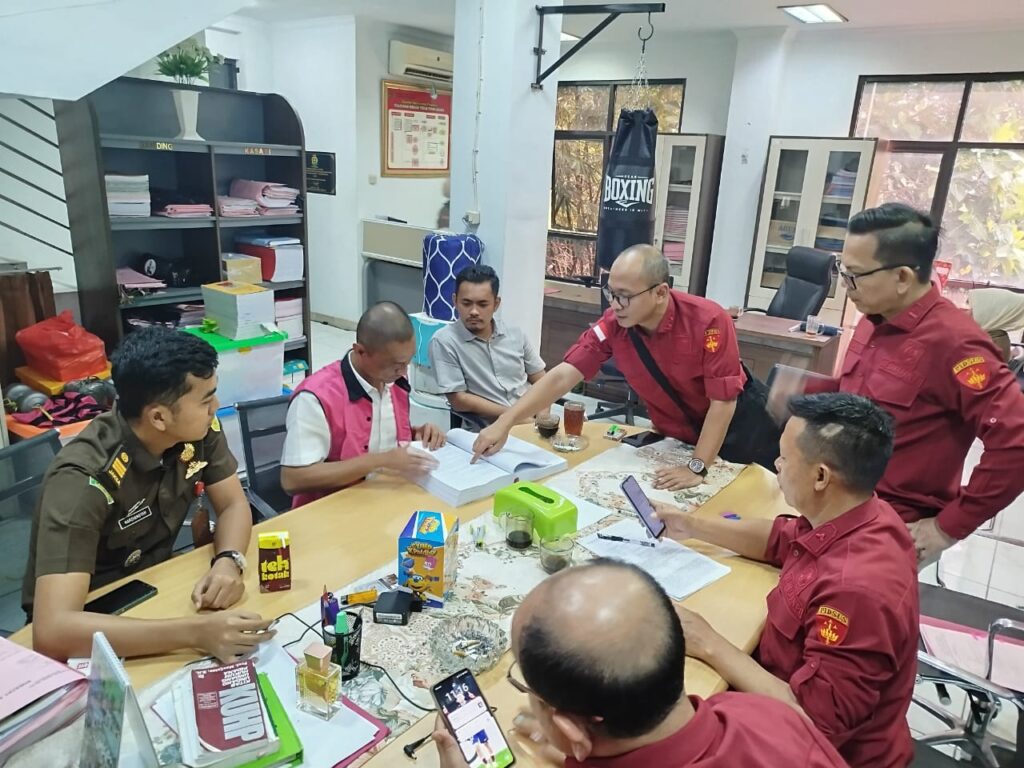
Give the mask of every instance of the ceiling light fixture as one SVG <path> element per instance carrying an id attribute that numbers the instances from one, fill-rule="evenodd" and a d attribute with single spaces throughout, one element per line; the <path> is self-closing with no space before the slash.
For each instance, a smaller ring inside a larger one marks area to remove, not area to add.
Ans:
<path id="1" fill-rule="evenodd" d="M 802 23 L 808 24 L 831 23 L 843 23 L 849 20 L 827 4 L 811 4 L 807 5 L 779 6 L 778 8 Z"/>
<path id="2" fill-rule="evenodd" d="M 564 31 L 560 32 L 560 42 L 574 42 L 580 40 L 580 37 Z"/>

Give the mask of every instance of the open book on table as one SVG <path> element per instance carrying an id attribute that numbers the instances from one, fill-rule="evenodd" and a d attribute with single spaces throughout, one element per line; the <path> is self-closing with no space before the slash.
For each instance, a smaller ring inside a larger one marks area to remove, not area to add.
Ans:
<path id="1" fill-rule="evenodd" d="M 471 464 L 473 445 L 477 435 L 462 429 L 454 429 L 447 432 L 447 445 L 431 453 L 420 442 L 412 443 L 415 448 L 430 453 L 440 464 L 437 468 L 416 480 L 421 487 L 452 506 L 460 506 L 492 495 L 502 488 L 514 482 L 530 480 L 535 481 L 566 469 L 568 464 L 563 457 L 520 439 L 510 436 L 502 450 L 493 456 L 483 457 L 475 464 Z"/>

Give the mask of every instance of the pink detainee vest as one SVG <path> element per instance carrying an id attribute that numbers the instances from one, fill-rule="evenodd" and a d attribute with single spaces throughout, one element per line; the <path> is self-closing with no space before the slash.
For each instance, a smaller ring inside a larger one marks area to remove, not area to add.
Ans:
<path id="1" fill-rule="evenodd" d="M 308 392 L 317 398 L 325 414 L 331 437 L 330 449 L 325 462 L 343 461 L 367 453 L 372 424 L 372 401 L 358 380 L 346 356 L 338 362 L 332 363 L 306 378 L 295 390 L 293 397 L 302 392 Z M 409 383 L 402 377 L 390 389 L 396 425 L 397 438 L 400 443 L 413 440 L 410 423 Z M 296 494 L 293 498 L 293 509 L 327 495 L 333 491 L 319 491 Z"/>

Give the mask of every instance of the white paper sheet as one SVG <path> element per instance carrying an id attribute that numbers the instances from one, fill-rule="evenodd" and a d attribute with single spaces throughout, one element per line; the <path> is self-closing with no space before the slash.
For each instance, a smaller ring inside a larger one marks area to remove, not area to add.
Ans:
<path id="1" fill-rule="evenodd" d="M 920 629 L 926 648 L 931 655 L 963 670 L 984 678 L 986 673 L 987 647 L 987 634 L 975 629 L 922 616 Z M 1007 638 L 997 638 L 995 644 L 991 680 L 996 684 L 1018 691 L 1024 691 L 1024 643 Z"/>
<path id="2" fill-rule="evenodd" d="M 611 558 L 636 565 L 651 575 L 673 599 L 681 600 L 728 574 L 731 569 L 673 540 L 659 540 L 653 548 L 630 542 L 621 542 L 599 539 L 595 533 L 580 540 L 580 544 L 598 556 Z M 634 520 L 625 519 L 603 529 L 600 533 L 638 540 L 652 541 L 640 523 Z"/>

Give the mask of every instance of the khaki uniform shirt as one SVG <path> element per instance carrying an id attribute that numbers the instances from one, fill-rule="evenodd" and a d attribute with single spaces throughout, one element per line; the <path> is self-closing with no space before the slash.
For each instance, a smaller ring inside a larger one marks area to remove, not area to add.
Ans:
<path id="1" fill-rule="evenodd" d="M 237 466 L 216 418 L 202 442 L 178 444 L 158 458 L 149 453 L 116 410 L 98 417 L 72 442 L 61 450 L 46 474 L 33 522 L 21 603 L 31 617 L 36 578 L 45 575 L 67 573 L 91 573 L 90 591 L 169 558 L 177 535 L 196 496 L 196 486 L 200 481 L 208 487 L 236 473 Z"/>

